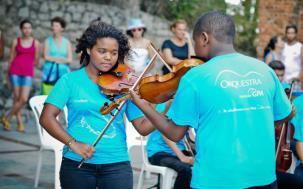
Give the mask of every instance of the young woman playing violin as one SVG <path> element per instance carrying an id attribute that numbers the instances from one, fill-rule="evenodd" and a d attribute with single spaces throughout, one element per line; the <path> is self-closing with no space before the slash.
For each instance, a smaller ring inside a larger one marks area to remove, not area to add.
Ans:
<path id="1" fill-rule="evenodd" d="M 60 174 L 60 179 L 62 188 L 78 189 L 93 189 L 97 188 L 108 189 L 132 189 L 133 185 L 132 172 L 129 160 L 127 149 L 125 127 L 122 114 L 125 113 L 136 129 L 140 134 L 145 135 L 153 130 L 152 126 L 135 105 L 128 101 L 111 125 L 100 142 L 99 142 L 94 149 L 91 145 L 110 118 L 110 115 L 102 115 L 98 112 L 105 102 L 109 102 L 109 99 L 102 93 L 102 89 L 98 85 L 98 75 L 109 72 L 119 64 L 123 63 L 124 58 L 128 55 L 129 49 L 127 38 L 124 34 L 112 26 L 101 22 L 90 25 L 78 41 L 76 52 L 81 54 L 81 69 L 64 75 L 56 84 L 46 100 L 45 105 L 40 120 L 41 125 L 54 137 L 65 144 Z M 56 119 L 65 105 L 68 109 L 68 126 L 66 131 L 62 126 Z M 78 168 L 79 163 L 82 158 L 86 160 L 82 167 Z"/>

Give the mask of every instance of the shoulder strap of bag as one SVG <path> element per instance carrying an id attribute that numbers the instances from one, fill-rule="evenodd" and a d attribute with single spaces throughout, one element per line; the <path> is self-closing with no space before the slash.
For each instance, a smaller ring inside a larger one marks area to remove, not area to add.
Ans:
<path id="1" fill-rule="evenodd" d="M 55 80 L 56 82 L 59 78 L 59 64 L 55 63 L 56 65 L 56 76 Z"/>
<path id="2" fill-rule="evenodd" d="M 53 61 L 51 64 L 52 64 L 47 76 L 45 83 L 46 82 L 51 82 L 49 80 L 54 66 L 54 65 Z"/>

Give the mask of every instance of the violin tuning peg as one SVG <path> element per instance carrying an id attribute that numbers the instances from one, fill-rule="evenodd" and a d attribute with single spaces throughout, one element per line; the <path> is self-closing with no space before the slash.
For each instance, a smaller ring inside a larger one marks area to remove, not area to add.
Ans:
<path id="1" fill-rule="evenodd" d="M 122 77 L 122 72 L 115 72 L 116 77 Z"/>
<path id="2" fill-rule="evenodd" d="M 108 107 L 108 102 L 105 102 L 104 105 L 106 107 Z"/>
<path id="3" fill-rule="evenodd" d="M 113 96 L 110 96 L 109 99 L 110 101 L 114 101 L 115 100 Z"/>

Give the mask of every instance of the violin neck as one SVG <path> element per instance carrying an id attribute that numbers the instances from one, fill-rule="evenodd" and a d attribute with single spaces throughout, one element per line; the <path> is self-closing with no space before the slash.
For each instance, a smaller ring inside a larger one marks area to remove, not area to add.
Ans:
<path id="1" fill-rule="evenodd" d="M 115 100 L 116 103 L 119 104 L 123 101 L 129 99 L 130 97 L 130 93 L 129 93 L 127 94 L 126 94 Z"/>
<path id="2" fill-rule="evenodd" d="M 118 107 L 120 103 L 124 102 L 123 101 L 128 99 L 129 97 L 130 99 L 130 95 L 129 93 L 125 95 L 117 99 L 116 99 L 109 104 L 110 105 L 105 105 L 102 107 L 101 107 L 100 111 L 102 115 L 105 115 L 111 113 L 111 111 Z"/>

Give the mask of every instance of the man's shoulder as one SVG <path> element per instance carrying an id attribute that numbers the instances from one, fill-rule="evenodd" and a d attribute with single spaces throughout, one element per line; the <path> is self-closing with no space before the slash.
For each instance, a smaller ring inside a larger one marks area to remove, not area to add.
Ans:
<path id="1" fill-rule="evenodd" d="M 258 59 L 244 54 L 238 53 L 231 53 L 233 54 L 228 54 L 219 58 L 215 58 L 208 61 L 209 62 L 211 62 L 211 64 L 207 64 L 207 61 L 206 64 L 207 65 L 214 67 L 220 67 L 224 65 L 229 65 L 236 68 L 244 66 L 247 67 L 247 66 L 258 67 L 262 67 L 266 69 L 268 69 L 269 68 L 267 64 L 262 61 Z"/>
<path id="2" fill-rule="evenodd" d="M 303 95 L 301 95 L 299 96 L 295 98 L 294 97 L 293 103 L 296 105 L 300 105 L 300 107 L 302 107 L 303 101 Z"/>
<path id="3" fill-rule="evenodd" d="M 302 43 L 299 41 L 295 42 L 294 44 L 290 44 L 286 43 L 285 42 L 283 50 L 287 49 L 288 48 L 301 48 L 302 47 Z"/>
<path id="4" fill-rule="evenodd" d="M 239 53 L 237 53 L 237 56 L 235 56 L 236 59 L 245 60 L 255 63 L 259 64 L 263 66 L 266 66 L 266 64 L 262 61 L 254 57 Z"/>
<path id="5" fill-rule="evenodd" d="M 296 49 L 301 49 L 302 47 L 302 43 L 299 41 L 298 41 L 292 46 L 295 46 Z"/>
<path id="6" fill-rule="evenodd" d="M 207 61 L 206 63 L 195 67 L 188 71 L 187 75 L 186 73 L 186 77 L 189 80 L 202 79 L 207 78 L 211 78 L 219 73 L 223 71 L 229 70 L 241 73 L 246 70 L 246 71 L 249 70 L 249 72 L 256 72 L 263 75 L 274 75 L 273 71 L 268 65 L 261 61 L 255 58 L 241 54 L 236 54 L 235 56 L 231 56 L 221 57 L 220 59 Z"/>
<path id="7" fill-rule="evenodd" d="M 252 68 L 252 70 L 262 70 L 268 72 L 272 71 L 272 70 L 265 62 L 253 57 L 247 55 L 241 54 L 240 54 L 238 58 L 235 59 L 235 62 L 238 64 L 246 64 L 244 65 Z"/>

